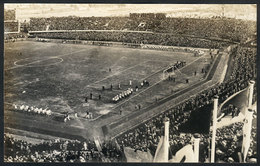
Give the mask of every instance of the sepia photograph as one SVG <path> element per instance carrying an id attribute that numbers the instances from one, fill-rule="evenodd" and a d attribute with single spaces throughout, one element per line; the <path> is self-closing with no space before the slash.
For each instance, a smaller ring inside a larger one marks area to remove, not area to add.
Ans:
<path id="1" fill-rule="evenodd" d="M 257 60 L 257 4 L 251 4 L 93 4 L 4 3 L 4 64 L 3 68 L 4 98 L 4 163 L 10 163 L 168 163 L 257 163 Z"/>

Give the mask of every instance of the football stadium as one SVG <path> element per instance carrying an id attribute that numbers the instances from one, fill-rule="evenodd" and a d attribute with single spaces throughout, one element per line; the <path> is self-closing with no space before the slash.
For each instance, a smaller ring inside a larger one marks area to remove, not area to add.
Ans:
<path id="1" fill-rule="evenodd" d="M 227 17 L 222 12 L 219 16 L 209 17 L 170 17 L 166 13 L 153 12 L 129 12 L 127 16 L 108 16 L 104 17 L 86 16 L 61 16 L 31 17 L 26 21 L 20 21 L 15 10 L 6 9 L 4 15 L 5 40 L 4 51 L 4 162 L 150 162 L 233 163 L 255 163 L 257 159 L 256 120 L 257 116 L 256 103 L 257 99 L 256 84 L 256 57 L 257 49 L 256 20 L 249 20 Z M 51 7 L 50 11 L 56 10 Z"/>

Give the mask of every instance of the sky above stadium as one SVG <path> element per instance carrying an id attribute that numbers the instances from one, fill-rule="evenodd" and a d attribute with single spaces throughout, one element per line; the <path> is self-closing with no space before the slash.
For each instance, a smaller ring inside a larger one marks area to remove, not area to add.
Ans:
<path id="1" fill-rule="evenodd" d="M 54 16 L 58 17 L 65 16 L 74 16 L 89 17 L 93 16 L 97 17 L 114 16 L 127 16 L 131 13 L 166 13 L 168 17 L 197 17 L 203 18 L 207 17 L 220 16 L 224 13 L 225 16 L 228 17 L 241 19 L 256 20 L 256 5 L 250 4 L 230 4 L 226 5 L 208 4 L 5 4 L 5 9 L 16 9 L 16 18 L 19 20 L 27 20 L 31 17 L 50 17 Z"/>

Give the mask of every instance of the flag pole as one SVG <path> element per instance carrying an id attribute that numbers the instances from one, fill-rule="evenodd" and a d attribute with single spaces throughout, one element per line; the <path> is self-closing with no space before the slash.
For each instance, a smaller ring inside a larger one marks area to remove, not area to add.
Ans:
<path id="1" fill-rule="evenodd" d="M 255 81 L 251 80 L 250 82 L 249 80 L 249 90 L 248 103 L 248 107 L 246 110 L 244 123 L 243 130 L 243 136 L 242 147 L 241 152 L 243 156 L 243 162 L 246 162 L 246 159 L 249 147 L 250 147 L 251 137 L 252 122 L 253 116 L 253 111 L 252 109 L 247 109 L 253 107 L 252 106 L 253 98 L 253 94 Z"/>
<path id="2" fill-rule="evenodd" d="M 164 146 L 165 154 L 164 152 L 165 156 L 163 157 L 167 158 L 167 162 L 169 159 L 169 122 L 170 122 L 169 118 L 165 118 L 164 125 L 165 125 L 164 134 L 164 142 L 165 140 L 164 144 L 165 148 Z"/>
<path id="3" fill-rule="evenodd" d="M 241 152 L 243 156 L 242 155 L 243 159 L 243 162 L 246 162 L 246 159 L 249 148 L 250 147 L 251 137 L 252 122 L 253 116 L 253 110 L 249 109 L 248 110 L 246 113 L 246 117 L 244 121 L 243 132 L 243 136 L 242 147 Z"/>
<path id="4" fill-rule="evenodd" d="M 248 107 L 251 108 L 253 100 L 253 94 L 255 81 L 251 80 L 250 82 L 249 80 L 249 96 L 248 103 Z"/>
<path id="5" fill-rule="evenodd" d="M 199 160 L 199 148 L 200 140 L 200 136 L 197 132 L 195 135 L 194 133 L 194 162 L 197 162 L 198 164 Z"/>
<path id="6" fill-rule="evenodd" d="M 213 115 L 213 120 L 212 131 L 212 135 L 211 150 L 211 163 L 214 163 L 215 161 L 215 147 L 216 131 L 216 126 L 217 118 L 218 102 L 218 96 L 214 96 L 214 100 Z"/>

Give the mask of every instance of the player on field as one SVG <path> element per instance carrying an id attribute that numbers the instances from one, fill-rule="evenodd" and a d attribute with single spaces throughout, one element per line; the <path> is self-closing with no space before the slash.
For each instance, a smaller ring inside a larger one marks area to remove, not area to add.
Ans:
<path id="1" fill-rule="evenodd" d="M 144 85 L 143 82 L 141 82 L 141 89 Z"/>

